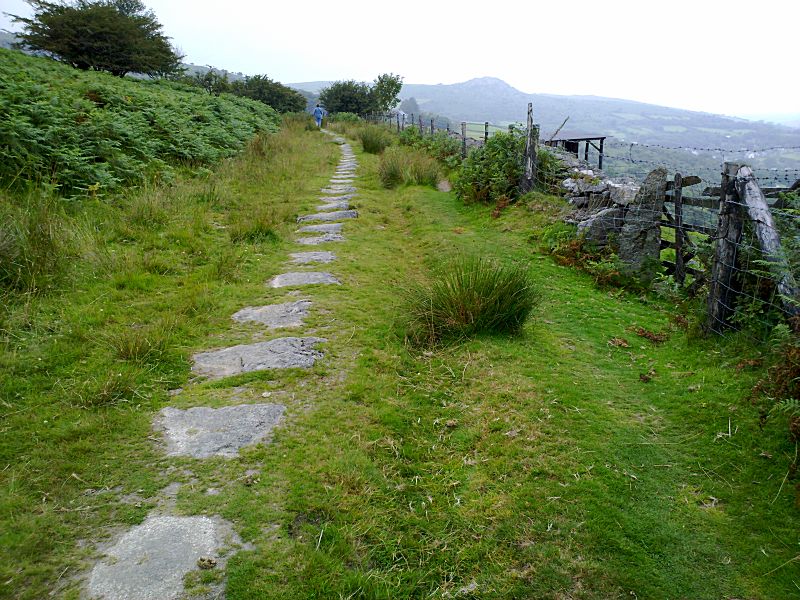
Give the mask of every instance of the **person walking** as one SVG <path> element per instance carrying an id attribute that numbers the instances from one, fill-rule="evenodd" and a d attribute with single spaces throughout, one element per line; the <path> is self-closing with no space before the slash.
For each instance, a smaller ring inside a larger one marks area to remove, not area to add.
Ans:
<path id="1" fill-rule="evenodd" d="M 317 104 L 313 112 L 313 115 L 315 119 L 317 127 L 321 128 L 322 121 L 324 114 L 324 109 L 319 106 L 321 105 Z"/>

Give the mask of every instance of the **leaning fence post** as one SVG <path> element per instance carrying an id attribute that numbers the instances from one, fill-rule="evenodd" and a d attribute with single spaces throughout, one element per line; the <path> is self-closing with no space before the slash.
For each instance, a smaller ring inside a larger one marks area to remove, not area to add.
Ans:
<path id="1" fill-rule="evenodd" d="M 489 133 L 489 122 L 485 122 L 484 125 L 484 143 L 485 145 L 488 141 Z"/>
<path id="2" fill-rule="evenodd" d="M 467 150 L 466 127 L 466 122 L 462 122 L 461 125 L 462 147 L 462 159 L 467 157 Z"/>
<path id="3" fill-rule="evenodd" d="M 677 283 L 683 285 L 685 278 L 685 269 L 683 251 L 683 236 L 682 213 L 682 174 L 676 173 L 674 179 L 673 195 L 674 205 L 675 237 L 675 267 L 674 278 Z"/>
<path id="4" fill-rule="evenodd" d="M 711 280 L 709 287 L 707 329 L 719 334 L 727 326 L 733 310 L 733 300 L 736 294 L 734 276 L 738 245 L 741 241 L 743 226 L 742 212 L 735 186 L 735 178 L 740 165 L 726 162 L 723 168 L 721 184 L 720 203 L 715 251 L 713 259 Z"/>
<path id="5" fill-rule="evenodd" d="M 798 288 L 782 247 L 779 233 L 766 198 L 761 190 L 751 169 L 745 165 L 738 170 L 735 183 L 738 196 L 751 222 L 764 258 L 775 281 L 784 311 L 789 315 L 796 316 L 800 313 L 800 308 L 797 303 L 799 293 Z"/>
<path id="6" fill-rule="evenodd" d="M 533 123 L 533 112 L 532 103 L 528 103 L 526 139 L 524 155 L 523 159 L 524 171 L 520 185 L 520 191 L 525 194 L 533 189 L 536 167 L 536 145 L 535 143 L 538 136 L 534 134 L 536 129 Z"/>

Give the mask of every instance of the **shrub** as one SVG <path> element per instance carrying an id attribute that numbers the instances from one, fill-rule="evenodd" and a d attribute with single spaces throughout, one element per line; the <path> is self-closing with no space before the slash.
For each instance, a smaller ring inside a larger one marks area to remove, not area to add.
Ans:
<path id="1" fill-rule="evenodd" d="M 357 114 L 349 112 L 339 112 L 339 113 L 332 114 L 330 118 L 332 122 L 343 123 L 359 123 L 361 120 Z"/>
<path id="2" fill-rule="evenodd" d="M 391 144 L 392 140 L 391 134 L 385 128 L 375 125 L 368 125 L 359 129 L 357 138 L 361 141 L 364 151 L 373 154 L 380 154 Z"/>
<path id="3" fill-rule="evenodd" d="M 431 346 L 449 340 L 454 340 L 482 333 L 499 334 L 513 334 L 519 332 L 527 318 L 540 299 L 540 295 L 532 283 L 527 267 L 516 265 L 504 265 L 484 258 L 462 257 L 443 265 L 435 272 L 431 282 L 413 285 L 406 292 L 406 340 L 414 346 Z"/>
<path id="4" fill-rule="evenodd" d="M 485 145 L 473 149 L 461 166 L 454 188 L 457 196 L 466 202 L 495 203 L 503 195 L 514 201 L 519 195 L 519 182 L 523 172 L 522 160 L 525 146 L 525 136 L 519 132 L 509 133 L 499 132 L 492 136 Z"/>
<path id="5" fill-rule="evenodd" d="M 440 174 L 440 169 L 436 161 L 422 151 L 409 148 L 397 147 L 389 147 L 382 156 L 378 169 L 379 177 L 383 186 L 387 188 L 393 188 L 400 184 L 417 185 L 426 185 L 437 186 Z"/>
<path id="6" fill-rule="evenodd" d="M 438 131 L 432 135 L 421 135 L 416 127 L 408 127 L 399 134 L 400 144 L 423 150 L 441 163 L 449 169 L 453 169 L 459 166 L 461 162 L 461 144 L 459 140 L 450 136 L 445 131 Z"/>

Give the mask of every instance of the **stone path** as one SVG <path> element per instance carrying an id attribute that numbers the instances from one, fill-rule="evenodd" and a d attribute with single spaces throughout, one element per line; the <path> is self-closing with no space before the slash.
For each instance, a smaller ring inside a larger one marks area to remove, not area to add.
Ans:
<path id="1" fill-rule="evenodd" d="M 200 569 L 224 570 L 228 557 L 242 545 L 231 524 L 218 517 L 173 515 L 168 502 L 152 511 L 144 522 L 121 535 L 112 544 L 100 549 L 103 556 L 95 565 L 87 580 L 85 594 L 94 600 L 171 600 L 185 597 L 184 576 Z M 183 410 L 168 406 L 159 412 L 152 424 L 165 456 L 199 460 L 236 458 L 242 448 L 259 443 L 269 443 L 274 428 L 280 426 L 287 408 L 280 404 L 240 404 L 216 408 L 197 406 Z M 326 338 L 308 337 L 281 337 L 258 343 L 236 345 L 197 353 L 192 358 L 192 370 L 199 378 L 218 379 L 254 371 L 310 368 L 325 355 L 316 346 L 326 343 Z M 328 186 L 322 189 L 316 213 L 299 217 L 297 222 L 319 221 L 323 223 L 298 227 L 297 234 L 317 234 L 295 238 L 298 245 L 313 245 L 345 241 L 342 221 L 359 217 L 349 202 L 356 196 L 355 171 L 358 164 L 352 149 L 343 138 L 324 130 L 341 147 L 342 158 Z M 301 328 L 313 305 L 311 300 L 304 299 L 278 304 L 244 307 L 230 316 L 234 322 L 263 327 L 267 333 L 279 328 Z M 272 288 L 296 288 L 324 284 L 342 285 L 339 279 L 329 272 L 287 271 L 266 282 Z M 336 255 L 328 250 L 290 253 L 290 262 L 299 265 L 335 263 Z M 224 598 L 224 581 L 209 597 Z M 174 493 L 164 490 L 162 496 Z"/>

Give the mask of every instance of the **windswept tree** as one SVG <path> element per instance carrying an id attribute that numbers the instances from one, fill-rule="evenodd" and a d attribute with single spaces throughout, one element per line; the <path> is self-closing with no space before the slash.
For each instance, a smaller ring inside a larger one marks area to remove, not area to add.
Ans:
<path id="1" fill-rule="evenodd" d="M 162 76 L 179 71 L 182 57 L 171 45 L 154 13 L 139 0 L 76 0 L 70 3 L 55 3 L 42 0 L 25 0 L 35 11 L 31 18 L 11 15 L 14 21 L 23 25 L 19 47 L 42 51 L 78 69 L 106 71 L 121 77 L 130 72 L 135 72 L 155 76 Z"/>

